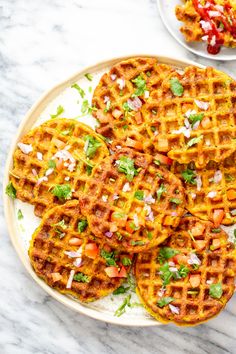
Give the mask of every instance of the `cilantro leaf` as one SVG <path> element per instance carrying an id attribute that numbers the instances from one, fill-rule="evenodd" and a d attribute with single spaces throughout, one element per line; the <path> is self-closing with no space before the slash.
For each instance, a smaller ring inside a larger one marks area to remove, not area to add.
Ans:
<path id="1" fill-rule="evenodd" d="M 55 185 L 51 192 L 54 196 L 58 197 L 58 199 L 62 201 L 64 200 L 71 199 L 72 195 L 71 185 L 67 184 L 58 185 L 60 184 L 56 185 Z"/>
<path id="2" fill-rule="evenodd" d="M 78 224 L 78 232 L 80 233 L 82 232 L 87 228 L 88 224 L 88 223 L 86 219 L 83 219 L 79 221 Z"/>
<path id="3" fill-rule="evenodd" d="M 195 185 L 196 183 L 196 179 L 195 181 L 196 175 L 196 173 L 192 170 L 187 168 L 187 169 L 181 172 L 182 177 L 183 177 L 185 182 L 191 184 Z"/>
<path id="4" fill-rule="evenodd" d="M 184 89 L 182 85 L 179 81 L 178 78 L 171 78 L 170 81 L 170 88 L 172 92 L 175 96 L 179 96 L 179 97 L 183 95 Z"/>
<path id="5" fill-rule="evenodd" d="M 135 96 L 139 96 L 143 95 L 146 90 L 147 90 L 146 83 L 146 82 L 140 74 L 139 76 L 138 76 L 134 79 L 132 81 L 135 85 L 137 89 L 135 90 L 134 94 Z"/>
<path id="6" fill-rule="evenodd" d="M 213 298 L 220 299 L 223 293 L 222 287 L 222 283 L 220 281 L 219 283 L 213 284 L 210 285 L 209 291 L 209 295 Z"/>
<path id="7" fill-rule="evenodd" d="M 144 198 L 144 191 L 140 190 L 137 190 L 134 195 L 135 198 L 139 200 L 143 200 Z"/>
<path id="8" fill-rule="evenodd" d="M 93 158 L 96 153 L 97 149 L 102 145 L 100 141 L 99 141 L 95 138 L 93 136 L 87 135 L 85 138 L 85 149 L 86 157 L 91 158 Z"/>
<path id="9" fill-rule="evenodd" d="M 157 196 L 158 201 L 160 201 L 162 194 L 167 191 L 165 185 L 164 186 L 163 182 L 157 191 L 156 190 Z"/>
<path id="10" fill-rule="evenodd" d="M 93 76 L 89 73 L 85 73 L 84 77 L 85 76 L 89 81 L 92 81 L 93 80 Z"/>
<path id="11" fill-rule="evenodd" d="M 171 202 L 177 205 L 181 204 L 183 202 L 178 198 L 170 198 L 170 202 Z"/>
<path id="12" fill-rule="evenodd" d="M 169 247 L 162 247 L 162 249 L 161 247 L 157 258 L 161 265 L 164 261 L 171 258 L 176 255 L 180 253 L 179 251 Z"/>
<path id="13" fill-rule="evenodd" d="M 181 264 L 179 269 L 178 272 L 178 276 L 181 278 L 185 278 L 188 274 L 190 270 L 189 269 L 189 268 L 184 265 Z"/>
<path id="14" fill-rule="evenodd" d="M 138 241 L 132 240 L 131 240 L 130 244 L 133 246 L 141 246 L 145 244 L 145 242 L 141 240 L 136 240 Z"/>
<path id="15" fill-rule="evenodd" d="M 203 135 L 198 136 L 200 137 L 192 138 L 192 139 L 188 141 L 187 146 L 188 147 L 190 147 L 196 144 L 202 140 L 203 136 Z"/>
<path id="16" fill-rule="evenodd" d="M 71 88 L 75 88 L 77 90 L 81 97 L 83 99 L 85 95 L 85 91 L 76 83 L 72 85 Z"/>
<path id="17" fill-rule="evenodd" d="M 108 252 L 103 249 L 102 249 L 100 253 L 102 258 L 104 258 L 106 261 L 106 265 L 111 266 L 117 266 L 117 264 L 115 260 L 115 256 L 114 252 Z"/>
<path id="18" fill-rule="evenodd" d="M 221 229 L 219 228 L 215 228 L 211 229 L 211 232 L 214 233 L 220 233 L 221 231 Z"/>
<path id="19" fill-rule="evenodd" d="M 54 119 L 61 115 L 64 111 L 64 110 L 63 106 L 59 105 L 57 108 L 56 114 L 52 114 L 50 115 L 52 120 L 53 119 Z"/>
<path id="20" fill-rule="evenodd" d="M 125 257 L 123 258 L 122 259 L 122 263 L 124 266 L 128 266 L 132 264 L 132 262 L 130 258 L 126 257 Z"/>
<path id="21" fill-rule="evenodd" d="M 90 279 L 90 277 L 81 272 L 80 272 L 76 274 L 75 274 L 73 278 L 73 280 L 78 281 L 76 282 L 89 283 Z"/>
<path id="22" fill-rule="evenodd" d="M 88 176 L 90 176 L 92 172 L 93 167 L 89 165 L 86 165 L 86 172 Z"/>
<path id="23" fill-rule="evenodd" d="M 63 219 L 57 223 L 52 225 L 52 226 L 57 227 L 58 226 L 64 230 L 67 229 L 67 225 L 65 223 L 64 219 Z"/>
<path id="24" fill-rule="evenodd" d="M 9 182 L 7 186 L 6 187 L 5 193 L 10 197 L 13 199 L 17 198 L 16 197 L 16 190 L 12 183 L 13 182 Z"/>
<path id="25" fill-rule="evenodd" d="M 167 305 L 173 301 L 174 301 L 174 298 L 172 297 L 164 297 L 159 300 L 157 302 L 158 307 L 162 307 L 161 308 Z"/>
<path id="26" fill-rule="evenodd" d="M 225 179 L 227 182 L 231 182 L 235 180 L 234 176 L 233 176 L 229 174 L 225 174 Z"/>
<path id="27" fill-rule="evenodd" d="M 83 101 L 82 104 L 81 109 L 81 113 L 85 115 L 86 114 L 91 114 L 93 110 L 94 111 L 97 109 L 93 106 L 90 106 L 90 105 L 87 99 Z"/>
<path id="28" fill-rule="evenodd" d="M 18 209 L 17 216 L 18 220 L 22 220 L 24 217 L 22 212 L 21 209 Z"/>
<path id="29" fill-rule="evenodd" d="M 171 279 L 173 278 L 174 274 L 174 273 L 170 271 L 169 266 L 169 265 L 170 264 L 166 263 L 159 268 L 160 276 L 161 280 L 162 278 L 162 282 L 164 287 L 169 284 Z"/>
<path id="30" fill-rule="evenodd" d="M 127 287 L 121 286 L 120 287 L 113 291 L 113 295 L 117 295 L 126 293 L 130 288 L 131 287 Z"/>
<path id="31" fill-rule="evenodd" d="M 130 300 L 131 298 L 131 294 L 129 294 L 124 300 L 120 307 L 115 311 L 114 315 L 118 317 L 119 317 L 124 314 L 126 310 L 126 306 L 132 307 L 131 306 Z"/>
<path id="32" fill-rule="evenodd" d="M 135 175 L 136 176 L 138 174 L 138 170 L 134 167 L 134 160 L 126 156 L 121 156 L 119 160 L 116 161 L 116 163 L 118 166 L 118 171 L 123 173 L 125 174 L 128 181 L 132 181 Z"/>
<path id="33" fill-rule="evenodd" d="M 204 114 L 202 113 L 198 113 L 200 114 L 190 114 L 190 117 L 189 115 L 188 119 L 191 123 L 192 128 L 193 127 L 195 123 L 199 121 L 201 122 L 204 116 Z"/>
<path id="34" fill-rule="evenodd" d="M 53 160 L 49 160 L 48 163 L 48 167 L 51 168 L 55 169 L 56 167 L 56 162 Z"/>

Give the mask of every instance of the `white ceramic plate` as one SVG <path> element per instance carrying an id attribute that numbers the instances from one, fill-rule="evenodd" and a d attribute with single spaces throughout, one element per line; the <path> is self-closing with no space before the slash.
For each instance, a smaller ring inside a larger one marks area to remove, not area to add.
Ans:
<path id="1" fill-rule="evenodd" d="M 63 295 L 49 287 L 46 283 L 37 277 L 31 267 L 28 254 L 29 241 L 34 230 L 39 225 L 40 219 L 34 215 L 32 206 L 17 200 L 12 200 L 4 193 L 4 205 L 9 234 L 12 242 L 22 262 L 29 273 L 36 282 L 49 294 L 61 303 L 74 310 L 100 320 L 116 324 L 127 326 L 142 326 L 161 325 L 151 317 L 142 307 L 127 308 L 127 312 L 122 317 L 115 317 L 114 313 L 121 304 L 127 294 L 115 296 L 114 295 L 108 296 L 98 301 L 87 304 L 83 304 L 71 297 Z M 86 98 L 90 101 L 93 93 L 89 91 L 89 86 L 95 87 L 104 71 L 108 70 L 115 63 L 129 57 L 123 57 L 106 61 L 87 68 L 74 75 L 70 78 L 53 88 L 42 96 L 33 106 L 27 114 L 20 125 L 11 147 L 6 164 L 4 180 L 3 186 L 4 190 L 8 182 L 8 177 L 12 164 L 12 155 L 21 136 L 28 132 L 33 126 L 37 125 L 46 120 L 50 119 L 50 114 L 54 114 L 58 106 L 61 105 L 66 109 L 62 116 L 69 118 L 73 118 L 80 115 L 81 104 L 81 100 L 76 90 L 71 88 L 71 85 L 76 82 L 86 91 Z M 191 64 L 201 66 L 196 63 L 188 61 L 183 61 L 162 57 L 158 57 L 159 62 L 169 64 L 181 68 Z M 95 122 L 91 116 L 87 116 L 79 120 L 93 127 Z M 91 73 L 94 77 L 92 82 L 88 81 L 84 76 L 85 73 Z M 20 208 L 23 213 L 24 219 L 19 221 L 17 217 L 17 212 Z M 138 301 L 136 294 L 132 293 L 131 303 Z M 137 56 L 151 56 L 149 55 L 134 55 Z"/>
<path id="2" fill-rule="evenodd" d="M 164 24 L 173 37 L 185 48 L 195 54 L 199 55 L 208 59 L 216 60 L 220 60 L 227 61 L 236 60 L 236 49 L 222 47 L 220 53 L 216 55 L 212 55 L 207 52 L 207 48 L 205 43 L 191 42 L 186 42 L 182 34 L 179 29 L 181 26 L 181 22 L 176 19 L 175 13 L 175 9 L 176 5 L 179 5 L 183 2 L 180 0 L 157 0 L 158 7 L 160 15 Z"/>

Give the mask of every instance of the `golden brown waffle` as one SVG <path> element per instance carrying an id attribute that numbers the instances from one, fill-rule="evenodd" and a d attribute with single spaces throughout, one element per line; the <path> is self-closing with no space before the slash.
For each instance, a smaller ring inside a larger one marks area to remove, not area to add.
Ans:
<path id="1" fill-rule="evenodd" d="M 210 161 L 204 169 L 195 169 L 194 164 L 182 165 L 174 162 L 171 167 L 171 171 L 182 180 L 185 186 L 186 198 L 186 208 L 194 215 L 204 220 L 209 220 L 213 222 L 217 225 L 221 224 L 228 225 L 232 224 L 236 222 L 236 153 L 234 153 L 229 157 L 227 158 L 219 164 L 212 161 Z"/>
<path id="2" fill-rule="evenodd" d="M 229 243 L 226 233 L 220 229 L 214 229 L 214 225 L 210 222 L 201 221 L 193 217 L 184 217 L 181 222 L 171 237 L 159 247 L 153 248 L 147 252 L 138 254 L 135 266 L 135 273 L 137 284 L 137 291 L 140 298 L 148 312 L 158 320 L 164 323 L 173 322 L 179 325 L 195 325 L 205 321 L 216 315 L 221 311 L 232 296 L 234 292 L 234 285 L 236 266 L 236 251 L 233 245 Z"/>
<path id="3" fill-rule="evenodd" d="M 176 6 L 176 16 L 179 21 L 183 22 L 183 25 L 180 29 L 185 38 L 187 42 L 198 41 L 196 42 L 204 41 L 210 43 L 214 34 L 211 30 L 213 25 L 218 31 L 217 38 L 221 45 L 228 47 L 236 47 L 235 28 L 231 33 L 230 29 L 231 25 L 235 26 L 234 22 L 236 19 L 236 14 L 235 10 L 227 9 L 227 6 L 231 4 L 233 5 L 233 1 L 228 1 L 216 0 L 208 2 L 208 4 L 211 3 L 211 6 L 201 3 L 204 5 L 202 10 L 205 12 L 206 18 L 200 11 L 199 13 L 197 4 L 201 1 L 195 0 L 195 6 L 193 0 L 186 0 L 183 5 Z M 217 16 L 207 16 L 208 11 L 214 11 L 213 15 L 219 15 Z M 226 5 L 226 7 L 221 9 L 217 8 L 219 6 Z M 223 22 L 222 19 L 222 10 L 223 12 Z M 213 37 L 213 44 L 215 42 Z M 203 23 L 199 21 L 204 21 Z M 213 52 L 212 54 L 217 54 Z M 225 23 L 226 25 L 222 24 Z"/>
<path id="4" fill-rule="evenodd" d="M 188 66 L 183 72 L 177 71 L 169 75 L 163 83 L 162 87 L 162 91 L 152 91 L 147 103 L 142 108 L 142 113 L 146 121 L 156 128 L 153 133 L 150 129 L 151 140 L 155 141 L 155 149 L 167 153 L 170 158 L 184 164 L 194 161 L 197 167 L 204 167 L 211 160 L 218 162 L 229 156 L 235 151 L 236 145 L 236 124 L 235 120 L 236 96 L 236 84 L 230 77 L 225 74 L 210 67 L 203 69 L 192 66 Z M 195 124 L 193 118 L 199 119 Z M 153 115 L 154 107 L 157 114 Z"/>
<path id="5" fill-rule="evenodd" d="M 80 228 L 79 224 L 84 218 L 81 214 L 78 200 L 73 200 L 68 202 L 61 206 L 57 206 L 45 213 L 40 225 L 33 234 L 29 250 L 29 255 L 33 268 L 37 275 L 45 281 L 50 286 L 62 293 L 71 295 L 85 302 L 93 301 L 107 295 L 121 285 L 125 277 L 109 277 L 106 272 L 108 268 L 113 268 L 107 265 L 107 259 L 104 258 L 104 251 L 106 257 L 111 256 L 110 263 L 112 259 L 117 265 L 116 269 L 119 269 L 125 276 L 131 265 L 123 266 L 123 260 L 128 259 L 130 264 L 132 259 L 131 255 L 116 253 L 115 256 L 112 249 L 107 245 L 103 243 L 97 244 L 96 239 L 91 233 L 90 229 L 87 227 L 79 233 Z M 71 285 L 69 280 L 71 276 Z M 93 239 L 92 243 L 89 238 Z"/>
<path id="6" fill-rule="evenodd" d="M 16 191 L 17 198 L 23 201 L 34 205 L 36 216 L 42 216 L 45 211 L 72 198 L 77 199 L 81 191 L 83 191 L 85 183 L 91 173 L 93 167 L 108 155 L 108 151 L 103 141 L 98 137 L 94 131 L 85 125 L 70 119 L 53 119 L 35 128 L 22 137 L 14 153 L 13 160 L 13 168 L 10 174 L 10 179 Z M 95 140 L 99 145 L 95 151 L 87 157 L 88 143 L 86 140 L 88 136 Z M 53 191 L 56 185 L 63 185 L 67 193 L 63 197 L 59 198 L 55 196 Z"/>
<path id="7" fill-rule="evenodd" d="M 154 149 L 153 144 L 149 137 L 145 120 L 141 113 L 139 107 L 136 111 L 126 106 L 129 100 L 134 100 L 133 96 L 135 92 L 140 94 L 136 98 L 141 105 L 146 102 L 151 91 L 154 90 L 158 92 L 165 77 L 173 70 L 170 66 L 158 63 L 156 58 L 141 58 L 138 57 L 125 60 L 114 65 L 109 72 L 104 74 L 101 78 L 99 83 L 94 92 L 92 103 L 98 110 L 93 113 L 100 124 L 96 131 L 107 138 L 107 142 L 115 149 L 117 145 L 134 148 L 140 151 L 150 152 Z M 137 92 L 137 84 L 132 81 L 141 75 L 145 88 Z"/>
<path id="8" fill-rule="evenodd" d="M 89 225 L 95 235 L 102 240 L 106 239 L 108 244 L 117 249 L 121 249 L 131 252 L 138 252 L 143 251 L 162 242 L 168 237 L 171 230 L 177 226 L 184 211 L 185 202 L 184 197 L 184 191 L 180 180 L 166 169 L 156 165 L 157 161 L 151 156 L 146 154 L 142 154 L 130 149 L 124 149 L 118 151 L 113 155 L 105 159 L 93 170 L 93 174 L 86 184 L 84 196 L 81 203 L 82 207 L 82 211 L 88 218 Z"/>

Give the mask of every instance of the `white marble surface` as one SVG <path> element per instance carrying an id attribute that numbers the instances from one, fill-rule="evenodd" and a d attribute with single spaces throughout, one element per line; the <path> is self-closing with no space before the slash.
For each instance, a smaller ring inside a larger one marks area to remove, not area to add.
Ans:
<path id="1" fill-rule="evenodd" d="M 136 53 L 153 53 L 192 59 L 202 63 L 214 65 L 236 77 L 236 63 L 208 62 L 187 52 L 176 43 L 165 30 L 159 17 L 155 0 L 0 0 L 0 144 L 1 180 L 6 156 L 11 141 L 23 116 L 42 92 L 81 68 L 104 58 Z M 222 314 L 206 324 L 193 328 L 178 328 L 174 326 L 150 328 L 124 328 L 102 323 L 72 312 L 45 294 L 33 281 L 25 271 L 9 241 L 1 205 L 0 226 L 1 224 L 0 270 L 1 281 L 0 294 L 0 354 L 16 354 L 106 353 L 177 353 L 211 354 L 236 353 L 236 296 L 229 304 Z"/>

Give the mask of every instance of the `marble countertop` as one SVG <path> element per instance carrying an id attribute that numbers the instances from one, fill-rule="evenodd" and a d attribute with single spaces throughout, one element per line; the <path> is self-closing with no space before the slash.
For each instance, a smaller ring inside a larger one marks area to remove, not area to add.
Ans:
<path id="1" fill-rule="evenodd" d="M 46 90 L 81 68 L 104 58 L 139 53 L 147 53 L 188 58 L 204 64 L 214 65 L 236 77 L 236 63 L 212 62 L 199 58 L 183 49 L 166 31 L 157 12 L 156 0 L 36 0 L 32 1 L 22 0 L 0 0 L 0 141 L 1 181 L 6 155 L 11 141 L 23 116 L 37 98 Z M 47 295 L 28 275 L 19 260 L 9 240 L 3 214 L 2 201 L 0 201 L 1 212 L 0 219 L 1 228 L 0 267 L 1 280 L 0 295 L 0 352 L 4 354 L 37 354 L 112 353 L 183 353 L 210 354 L 236 353 L 236 297 L 230 302 L 225 310 L 215 319 L 203 325 L 193 328 L 179 328 L 172 325 L 148 328 L 134 328 L 120 327 L 100 322 L 71 311 Z"/>

